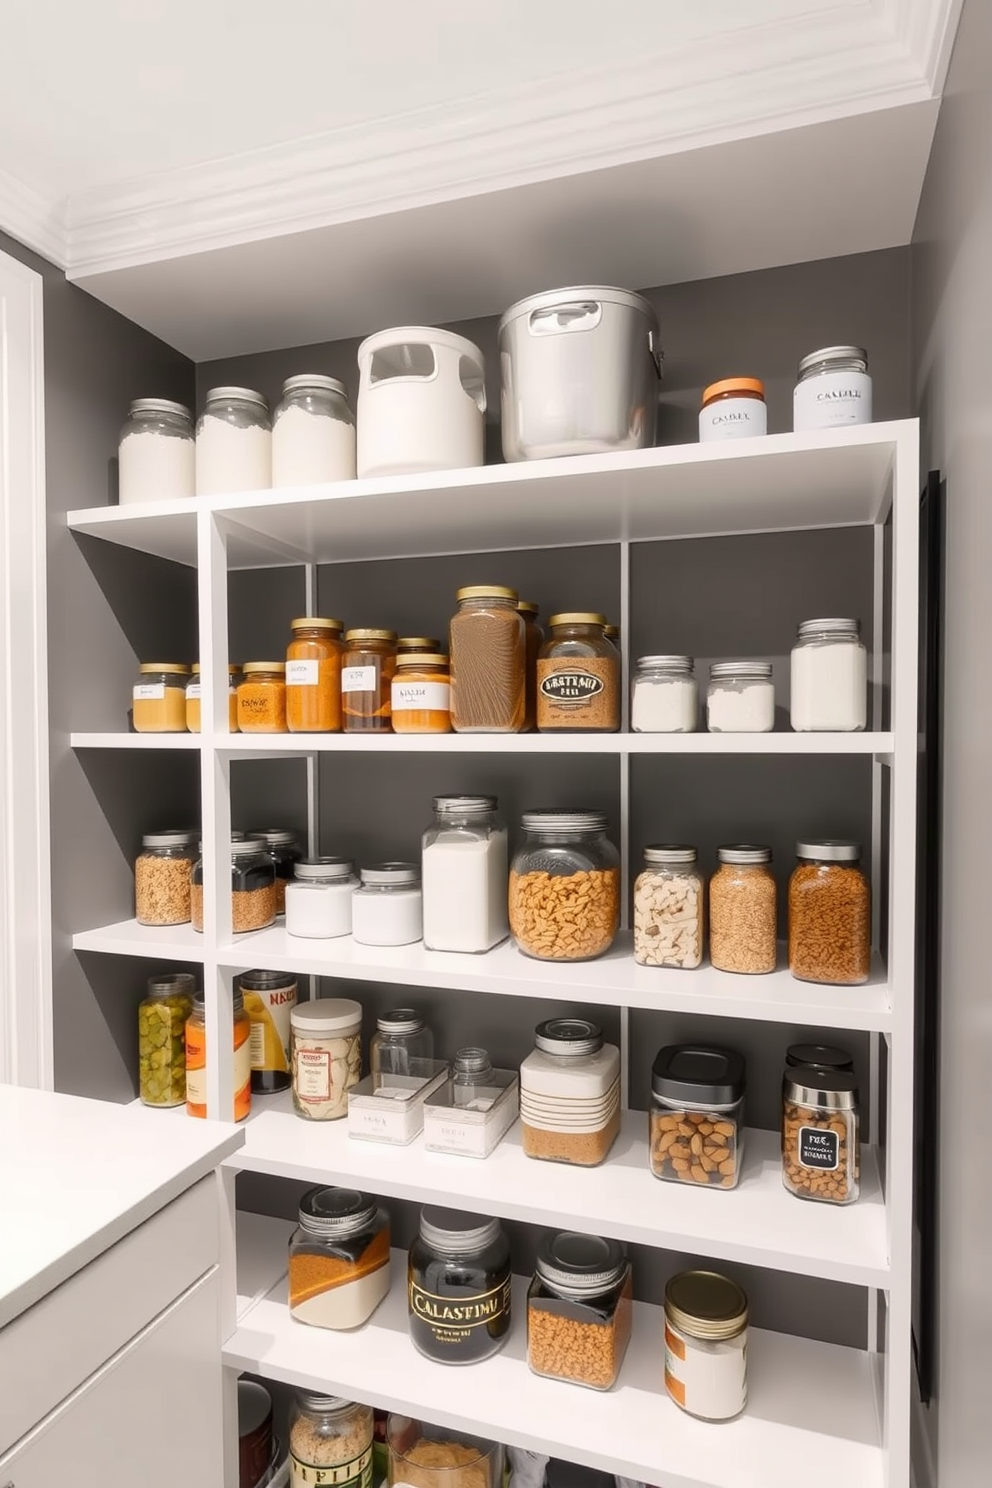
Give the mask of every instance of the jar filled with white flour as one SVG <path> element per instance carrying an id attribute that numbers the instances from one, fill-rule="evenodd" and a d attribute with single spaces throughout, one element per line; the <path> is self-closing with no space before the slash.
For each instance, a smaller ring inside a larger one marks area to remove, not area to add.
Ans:
<path id="1" fill-rule="evenodd" d="M 794 430 L 799 432 L 872 423 L 872 380 L 868 373 L 867 351 L 853 345 L 821 348 L 799 362 L 797 383 L 794 392 Z"/>
<path id="2" fill-rule="evenodd" d="M 411 944 L 421 940 L 423 931 L 422 894 L 419 869 L 416 864 L 392 861 L 361 869 L 359 887 L 354 890 L 351 901 L 353 938 L 356 943 L 371 946 L 395 946 Z"/>
<path id="3" fill-rule="evenodd" d="M 637 660 L 631 695 L 631 731 L 645 733 L 679 733 L 696 731 L 698 715 L 698 695 L 693 658 L 687 656 L 659 655 L 642 657 Z"/>
<path id="4" fill-rule="evenodd" d="M 272 483 L 272 436 L 267 402 L 260 393 L 240 387 L 218 387 L 208 391 L 204 410 L 198 422 L 196 432 L 196 495 L 218 495 L 269 489 Z"/>
<path id="5" fill-rule="evenodd" d="M 867 651 L 860 637 L 860 621 L 848 618 L 822 618 L 802 622 L 798 629 L 798 637 L 791 656 L 791 724 L 795 731 L 830 731 L 847 732 L 864 730 L 867 722 Z"/>
<path id="6" fill-rule="evenodd" d="M 337 378 L 316 374 L 301 374 L 285 380 L 282 400 L 275 411 L 272 435 L 272 485 L 278 488 L 354 479 L 356 475 L 356 440 L 355 417 L 348 403 L 345 385 Z"/>
<path id="7" fill-rule="evenodd" d="M 194 433 L 192 415 L 184 405 L 166 399 L 144 398 L 131 403 L 128 418 L 121 432 L 119 448 L 119 501 L 121 505 L 141 502 L 181 500 L 195 496 L 195 474 Z"/>
<path id="8" fill-rule="evenodd" d="M 743 660 L 713 663 L 710 667 L 710 678 L 707 697 L 707 729 L 712 732 L 772 732 L 775 724 L 775 694 L 771 662 Z"/>
<path id="9" fill-rule="evenodd" d="M 483 954 L 508 937 L 508 840 L 506 828 L 496 814 L 497 800 L 494 796 L 451 795 L 434 798 L 434 821 L 424 834 L 422 857 L 424 944 L 429 949 Z"/>

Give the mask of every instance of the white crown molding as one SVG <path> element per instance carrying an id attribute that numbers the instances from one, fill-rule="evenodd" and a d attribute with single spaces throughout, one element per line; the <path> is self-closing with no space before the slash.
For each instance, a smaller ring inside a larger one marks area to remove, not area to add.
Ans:
<path id="1" fill-rule="evenodd" d="M 928 84 L 934 97 L 942 92 L 964 0 L 876 0 L 887 17 L 887 24 L 898 38 Z"/>
<path id="2" fill-rule="evenodd" d="M 65 224 L 64 206 L 56 199 L 48 197 L 0 167 L 0 227 L 13 238 L 63 269 L 68 267 L 68 242 Z"/>

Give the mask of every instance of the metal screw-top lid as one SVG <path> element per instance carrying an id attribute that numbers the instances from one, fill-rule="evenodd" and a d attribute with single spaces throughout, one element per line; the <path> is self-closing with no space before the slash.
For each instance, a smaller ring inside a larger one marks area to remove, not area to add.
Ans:
<path id="1" fill-rule="evenodd" d="M 195 1000 L 195 977 L 189 973 L 176 972 L 178 973 L 163 973 L 149 978 L 147 984 L 147 996 L 154 998 L 159 998 L 183 994 L 188 995 Z"/>
<path id="2" fill-rule="evenodd" d="M 139 664 L 139 675 L 150 675 L 158 673 L 177 674 L 188 676 L 190 672 L 190 668 L 187 664 L 155 662 Z"/>
<path id="3" fill-rule="evenodd" d="M 537 1275 L 553 1290 L 575 1298 L 595 1296 L 614 1286 L 624 1274 L 626 1267 L 625 1249 L 618 1241 L 585 1234 L 563 1232 L 544 1235 L 539 1244 L 536 1260 Z"/>
<path id="4" fill-rule="evenodd" d="M 719 846 L 717 850 L 718 861 L 722 864 L 760 864 L 772 862 L 772 849 L 766 845 L 752 844 L 731 844 Z"/>
<path id="5" fill-rule="evenodd" d="M 283 829 L 249 829 L 248 835 L 252 838 L 261 840 L 270 846 L 293 845 L 297 843 L 297 834 L 291 830 Z"/>
<path id="6" fill-rule="evenodd" d="M 358 1231 L 374 1220 L 377 1210 L 377 1200 L 368 1194 L 354 1189 L 334 1187 L 316 1187 L 307 1191 L 299 1202 L 299 1224 L 308 1234 L 341 1237 Z"/>
<path id="7" fill-rule="evenodd" d="M 550 834 L 583 831 L 604 831 L 607 826 L 607 818 L 605 813 L 591 810 L 545 809 L 525 811 L 520 818 L 523 831 Z"/>
<path id="8" fill-rule="evenodd" d="M 206 397 L 207 406 L 213 403 L 239 401 L 249 402 L 257 405 L 264 409 L 268 409 L 267 401 L 263 395 L 255 390 L 234 386 L 222 386 L 208 390 Z"/>
<path id="9" fill-rule="evenodd" d="M 566 1057 L 573 1057 L 597 1053 L 603 1046 L 603 1030 L 593 1022 L 578 1018 L 555 1018 L 540 1023 L 535 1030 L 536 1047 L 542 1051 Z"/>
<path id="10" fill-rule="evenodd" d="M 242 671 L 245 677 L 260 673 L 272 673 L 278 675 L 285 675 L 286 663 L 282 661 L 255 660 L 243 662 Z"/>
<path id="11" fill-rule="evenodd" d="M 499 1219 L 491 1219 L 471 1213 L 434 1206 L 423 1206 L 420 1218 L 420 1236 L 427 1245 L 445 1256 L 479 1252 L 494 1242 L 502 1234 Z"/>
<path id="12" fill-rule="evenodd" d="M 467 815 L 476 816 L 494 812 L 497 806 L 497 797 L 492 795 L 442 795 L 433 797 L 433 808 L 436 814 L 449 816 L 454 815 Z"/>
<path id="13" fill-rule="evenodd" d="M 453 1062 L 454 1078 L 461 1083 L 481 1083 L 492 1074 L 492 1065 L 487 1051 L 479 1047 L 467 1047 L 456 1051 Z"/>
<path id="14" fill-rule="evenodd" d="M 239 986 L 244 990 L 252 990 L 259 991 L 295 987 L 297 979 L 295 973 L 289 973 L 260 969 L 252 969 L 241 974 L 239 978 Z"/>
<path id="15" fill-rule="evenodd" d="M 400 636 L 397 642 L 397 648 L 400 652 L 413 650 L 425 652 L 436 652 L 441 650 L 441 643 L 437 638 L 424 636 Z"/>
<path id="16" fill-rule="evenodd" d="M 867 370 L 868 355 L 866 349 L 850 345 L 826 347 L 813 352 L 801 359 L 798 368 L 799 379 L 814 368 L 821 364 L 835 362 L 859 362 L 863 364 L 861 370 Z"/>
<path id="17" fill-rule="evenodd" d="M 354 860 L 332 856 L 325 856 L 300 860 L 296 862 L 293 869 L 294 877 L 302 881 L 317 882 L 329 882 L 346 880 L 354 875 Z"/>
<path id="18" fill-rule="evenodd" d="M 818 634 L 860 637 L 861 625 L 860 620 L 852 618 L 828 617 L 802 621 L 797 628 L 798 639 L 803 640 Z"/>
<path id="19" fill-rule="evenodd" d="M 368 640 L 386 641 L 395 644 L 398 639 L 397 633 L 388 629 L 374 628 L 352 628 L 345 633 L 345 640 L 346 644 Z"/>
<path id="20" fill-rule="evenodd" d="M 662 671 L 669 671 L 681 674 L 689 675 L 693 674 L 695 665 L 694 658 L 684 655 L 647 655 L 637 659 L 636 666 L 637 670 L 645 672 Z"/>
<path id="21" fill-rule="evenodd" d="M 644 861 L 646 866 L 679 865 L 686 865 L 695 863 L 697 859 L 697 849 L 689 845 L 649 845 L 644 848 Z"/>
<path id="22" fill-rule="evenodd" d="M 201 1016 L 205 1016 L 205 997 L 203 992 L 197 992 L 194 997 L 193 1002 L 193 1008 L 194 1014 Z M 232 995 L 232 1011 L 235 1015 L 243 1009 L 243 998 L 239 990 L 235 990 Z"/>
<path id="23" fill-rule="evenodd" d="M 698 1339 L 718 1340 L 734 1337 L 742 1331 L 748 1321 L 748 1303 L 746 1294 L 736 1282 L 718 1273 L 703 1271 L 687 1271 L 670 1278 L 665 1290 L 665 1313 L 678 1330 Z"/>
<path id="24" fill-rule="evenodd" d="M 598 612 L 561 612 L 550 616 L 548 620 L 549 627 L 553 629 L 564 626 L 577 625 L 589 625 L 604 628 L 608 622 L 606 616 Z"/>
<path id="25" fill-rule="evenodd" d="M 810 1044 L 794 1044 L 787 1049 L 786 1062 L 788 1067 L 809 1066 L 819 1069 L 854 1072 L 854 1061 L 849 1052 L 839 1047 Z"/>
<path id="26" fill-rule="evenodd" d="M 771 662 L 749 660 L 713 662 L 709 669 L 710 680 L 733 678 L 745 680 L 767 680 L 771 678 L 773 670 Z"/>
<path id="27" fill-rule="evenodd" d="M 417 885 L 420 880 L 420 870 L 417 864 L 404 862 L 393 861 L 373 865 L 361 869 L 361 885 L 398 887 Z"/>
<path id="28" fill-rule="evenodd" d="M 512 588 L 500 585 L 484 585 L 463 586 L 456 590 L 456 602 L 461 603 L 470 599 L 493 598 L 497 599 L 510 600 L 516 605 L 519 598 L 518 592 Z"/>
<path id="29" fill-rule="evenodd" d="M 183 829 L 177 829 L 142 835 L 142 847 L 165 848 L 174 847 L 191 846 L 197 836 L 196 832 Z"/>
<path id="30" fill-rule="evenodd" d="M 857 1110 L 859 1098 L 858 1081 L 853 1073 L 844 1070 L 810 1066 L 797 1066 L 786 1070 L 783 1081 L 783 1099 L 802 1106 L 831 1110 Z"/>
<path id="31" fill-rule="evenodd" d="M 652 1092 L 662 1100 L 671 1103 L 728 1107 L 737 1103 L 744 1095 L 746 1086 L 745 1060 L 736 1051 L 715 1046 L 673 1045 L 661 1049 L 655 1059 L 652 1070 Z"/>
<path id="32" fill-rule="evenodd" d="M 140 398 L 132 401 L 130 405 L 130 414 L 145 413 L 165 413 L 182 417 L 187 420 L 192 420 L 192 414 L 188 407 L 178 402 L 166 399 L 156 398 Z"/>
<path id="33" fill-rule="evenodd" d="M 329 629 L 340 633 L 344 632 L 344 622 L 338 619 L 330 617 L 298 617 L 290 620 L 290 629 L 295 631 L 313 628 Z"/>
<path id="34" fill-rule="evenodd" d="M 851 840 L 833 839 L 821 839 L 817 841 L 797 841 L 796 846 L 796 855 L 799 859 L 828 862 L 859 862 L 862 856 L 862 849 L 860 844 Z"/>
<path id="35" fill-rule="evenodd" d="M 397 672 L 413 671 L 420 667 L 431 667 L 442 666 L 446 668 L 449 664 L 449 658 L 445 653 L 438 651 L 421 651 L 417 650 L 399 654 L 397 658 Z"/>
<path id="36" fill-rule="evenodd" d="M 256 838 L 246 838 L 240 841 L 232 841 L 231 848 L 232 859 L 238 859 L 250 856 L 267 855 L 267 845 L 264 840 Z"/>
<path id="37" fill-rule="evenodd" d="M 425 1028 L 425 1022 L 424 1017 L 414 1009 L 406 1008 L 402 1008 L 389 1011 L 377 1018 L 377 1030 L 383 1033 L 395 1035 L 405 1035 L 419 1033 Z"/>
<path id="38" fill-rule="evenodd" d="M 283 395 L 306 388 L 313 388 L 336 393 L 346 397 L 347 390 L 344 382 L 337 378 L 322 374 L 298 374 L 286 379 L 283 384 Z"/>
<path id="39" fill-rule="evenodd" d="M 319 1394 L 299 1388 L 296 1392 L 296 1399 L 299 1407 L 313 1414 L 332 1415 L 354 1409 L 354 1402 L 344 1398 Z"/>

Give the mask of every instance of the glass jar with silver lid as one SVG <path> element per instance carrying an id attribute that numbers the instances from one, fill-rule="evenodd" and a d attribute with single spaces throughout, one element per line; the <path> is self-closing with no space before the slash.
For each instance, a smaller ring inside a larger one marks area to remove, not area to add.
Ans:
<path id="1" fill-rule="evenodd" d="M 798 378 L 794 393 L 794 429 L 798 432 L 872 423 L 872 381 L 868 371 L 867 351 L 857 346 L 834 346 L 818 350 L 803 358 L 799 363 Z"/>
<path id="2" fill-rule="evenodd" d="M 696 731 L 698 718 L 698 691 L 694 673 L 694 659 L 688 656 L 670 655 L 650 655 L 637 659 L 631 695 L 631 728 L 633 732 L 655 733 L 679 733 Z"/>
<path id="3" fill-rule="evenodd" d="M 392 1009 L 378 1017 L 376 1033 L 372 1037 L 370 1049 L 370 1068 L 372 1075 L 396 1075 L 422 1078 L 433 1072 L 427 1068 L 433 1061 L 433 1034 L 422 1014 L 411 1008 Z"/>
<path id="4" fill-rule="evenodd" d="M 631 1265 L 620 1242 L 591 1235 L 567 1233 L 545 1235 L 539 1243 L 534 1277 L 528 1292 L 527 1331 L 528 1365 L 534 1373 L 602 1390 L 609 1390 L 617 1380 L 630 1336 L 632 1316 Z"/>
<path id="5" fill-rule="evenodd" d="M 867 721 L 867 651 L 860 635 L 860 621 L 852 618 L 821 618 L 801 622 L 791 656 L 790 722 L 795 731 L 863 731 Z"/>
<path id="6" fill-rule="evenodd" d="M 190 498 L 196 494 L 194 433 L 192 414 L 183 404 L 166 399 L 144 398 L 131 402 L 129 415 L 121 431 L 118 455 L 119 465 L 119 501 L 121 505 L 152 501 L 169 501 Z"/>
<path id="7" fill-rule="evenodd" d="M 423 939 L 423 903 L 420 870 L 416 864 L 401 862 L 386 862 L 361 869 L 360 885 L 354 892 L 352 899 L 352 935 L 356 943 L 374 946 L 390 946 L 410 944 Z"/>
<path id="8" fill-rule="evenodd" d="M 293 865 L 293 880 L 285 884 L 285 913 L 287 934 L 301 938 L 330 939 L 352 934 L 352 897 L 358 882 L 351 859 L 327 856 L 300 860 Z"/>
<path id="9" fill-rule="evenodd" d="M 218 495 L 271 488 L 272 482 L 272 434 L 267 402 L 261 393 L 238 387 L 217 387 L 208 391 L 204 410 L 196 424 L 196 495 Z"/>
<path id="10" fill-rule="evenodd" d="M 339 379 L 319 374 L 301 374 L 285 380 L 282 399 L 274 413 L 272 439 L 272 484 L 277 488 L 353 479 L 356 475 L 356 440 L 355 417 L 349 405 L 345 385 Z"/>
<path id="11" fill-rule="evenodd" d="M 796 1197 L 845 1206 L 858 1200 L 860 1188 L 860 1127 L 858 1082 L 853 1072 L 809 1066 L 787 1067 L 783 1082 L 782 1156 L 784 1186 Z"/>
<path id="12" fill-rule="evenodd" d="M 772 732 L 775 724 L 775 692 L 771 662 L 742 660 L 713 663 L 710 667 L 710 677 L 707 695 L 707 729 L 712 732 Z"/>

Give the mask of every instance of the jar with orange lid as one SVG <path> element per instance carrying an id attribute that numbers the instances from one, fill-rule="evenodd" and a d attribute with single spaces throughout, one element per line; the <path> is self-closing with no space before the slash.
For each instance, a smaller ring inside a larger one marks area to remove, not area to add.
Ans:
<path id="1" fill-rule="evenodd" d="M 523 616 L 525 627 L 525 717 L 523 731 L 528 732 L 534 731 L 536 727 L 537 672 L 538 655 L 545 639 L 543 630 L 538 621 L 539 606 L 531 601 L 519 600 L 517 606 L 518 612 Z"/>
<path id="2" fill-rule="evenodd" d="M 764 384 L 760 379 L 745 377 L 727 378 L 704 389 L 699 417 L 699 442 L 738 439 L 765 435 L 767 431 L 767 415 Z"/>
<path id="3" fill-rule="evenodd" d="M 341 678 L 343 621 L 328 618 L 304 617 L 291 620 L 292 639 L 286 652 L 286 713 L 288 732 L 341 732 Z"/>
<path id="4" fill-rule="evenodd" d="M 244 662 L 242 680 L 237 688 L 238 710 L 238 725 L 241 732 L 272 733 L 287 733 L 285 663 L 270 661 Z"/>
<path id="5" fill-rule="evenodd" d="M 186 708 L 186 728 L 188 732 L 201 733 L 201 713 L 202 685 L 199 664 L 193 664 L 192 669 L 192 676 L 185 690 Z M 229 732 L 238 732 L 237 688 L 241 678 L 241 668 L 233 663 L 229 668 L 229 705 L 228 728 Z"/>
<path id="6" fill-rule="evenodd" d="M 396 669 L 397 653 L 397 634 L 390 629 L 350 629 L 345 636 L 341 678 L 341 694 L 343 729 L 346 733 L 391 733 L 391 684 Z"/>
<path id="7" fill-rule="evenodd" d="M 525 622 L 517 607 L 520 598 L 514 589 L 498 585 L 472 585 L 456 591 L 458 608 L 450 623 L 451 721 L 455 732 L 515 733 L 522 731 L 525 719 Z"/>
<path id="8" fill-rule="evenodd" d="M 448 659 L 442 654 L 408 652 L 398 657 L 396 671 L 391 684 L 392 728 L 398 734 L 437 734 L 450 732 L 450 677 Z"/>
<path id="9" fill-rule="evenodd" d="M 405 654 L 437 654 L 443 651 L 442 643 L 436 638 L 423 636 L 408 636 L 399 638 L 397 642 L 397 655 L 401 656 Z"/>
<path id="10" fill-rule="evenodd" d="M 605 616 L 594 612 L 568 612 L 554 615 L 549 618 L 550 637 L 542 646 L 537 665 L 537 727 L 540 732 L 616 732 L 620 726 L 620 658 L 614 646 L 604 636 Z"/>
<path id="11" fill-rule="evenodd" d="M 139 680 L 132 689 L 132 716 L 134 730 L 139 733 L 175 733 L 186 732 L 185 688 L 190 675 L 189 667 L 183 664 L 155 662 L 139 665 Z"/>
<path id="12" fill-rule="evenodd" d="M 186 1111 L 191 1116 L 202 1118 L 207 1117 L 208 1050 L 204 994 L 196 994 L 193 1003 L 193 1009 L 185 1025 L 186 1071 Z M 237 990 L 233 997 L 233 1038 L 234 1078 L 233 1121 L 242 1121 L 249 1115 L 251 1102 L 251 1019 L 244 1007 L 242 994 Z"/>

